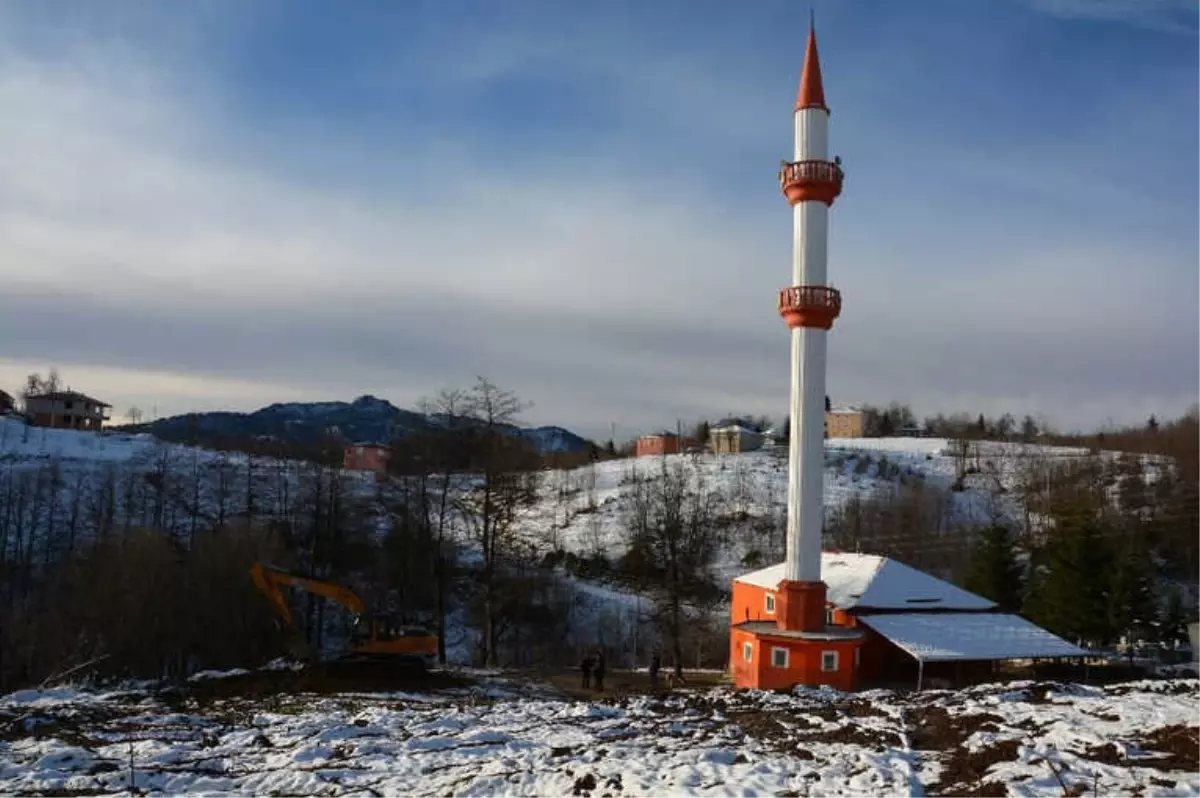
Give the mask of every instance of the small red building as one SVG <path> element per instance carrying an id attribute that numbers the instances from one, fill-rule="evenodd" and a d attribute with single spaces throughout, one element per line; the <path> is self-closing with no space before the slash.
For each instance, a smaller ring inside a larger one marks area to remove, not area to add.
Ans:
<path id="1" fill-rule="evenodd" d="M 667 432 L 663 432 L 640 436 L 637 440 L 636 449 L 636 456 L 653 455 L 666 455 L 679 453 L 683 447 L 683 442 L 680 436 L 675 433 Z"/>
<path id="2" fill-rule="evenodd" d="M 345 449 L 344 454 L 343 467 L 348 470 L 367 470 L 379 472 L 386 472 L 393 452 L 389 446 L 382 444 L 370 442 L 362 442 L 349 445 Z"/>

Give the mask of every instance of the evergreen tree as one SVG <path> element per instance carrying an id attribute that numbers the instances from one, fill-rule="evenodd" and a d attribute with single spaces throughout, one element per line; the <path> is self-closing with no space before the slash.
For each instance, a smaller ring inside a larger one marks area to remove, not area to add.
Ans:
<path id="1" fill-rule="evenodd" d="M 610 438 L 607 443 L 605 447 L 605 451 L 607 456 L 612 457 L 616 456 L 616 451 L 615 442 Z"/>
<path id="2" fill-rule="evenodd" d="M 1158 431 L 1159 424 L 1154 414 L 1152 414 L 1148 419 L 1146 427 L 1147 431 L 1153 433 Z"/>
<path id="3" fill-rule="evenodd" d="M 1038 428 L 1035 419 L 1029 415 L 1025 415 L 1022 421 L 1021 428 L 1021 434 L 1022 440 L 1029 442 L 1033 441 L 1036 437 L 1038 433 Z"/>
<path id="4" fill-rule="evenodd" d="M 1145 537 L 1128 534 L 1116 559 L 1111 579 L 1111 589 L 1109 595 L 1109 619 L 1113 633 L 1119 635 L 1123 634 L 1132 639 L 1141 631 L 1146 631 L 1157 618 L 1154 584 L 1155 576 Z"/>
<path id="5" fill-rule="evenodd" d="M 1004 525 L 994 524 L 981 533 L 973 549 L 963 584 L 964 588 L 996 602 L 1001 610 L 1015 612 L 1021 607 L 1022 569 L 1015 558 L 1012 534 Z"/>
<path id="6" fill-rule="evenodd" d="M 879 423 L 879 436 L 884 437 L 893 435 L 895 431 L 895 423 L 891 412 L 885 409 L 880 416 Z"/>
<path id="7" fill-rule="evenodd" d="M 1108 608 L 1108 588 L 1107 579 L 1109 556 L 1100 520 L 1086 508 L 1077 508 L 1056 515 L 1055 527 L 1037 559 L 1037 567 L 1023 609 L 1031 619 L 1050 630 L 1068 639 L 1095 645 L 1107 643 L 1111 638 Z"/>
<path id="8" fill-rule="evenodd" d="M 1168 593 L 1161 626 L 1159 632 L 1159 639 L 1164 645 L 1172 646 L 1186 637 L 1185 630 L 1187 619 L 1185 615 L 1181 595 L 1177 589 L 1172 588 Z"/>

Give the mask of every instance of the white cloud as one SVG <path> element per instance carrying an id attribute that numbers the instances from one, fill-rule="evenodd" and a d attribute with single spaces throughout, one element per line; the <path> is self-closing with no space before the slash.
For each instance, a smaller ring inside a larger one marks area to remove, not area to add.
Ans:
<path id="1" fill-rule="evenodd" d="M 737 412 L 780 414 L 787 403 L 787 335 L 774 310 L 774 296 L 790 271 L 789 213 L 769 183 L 772 164 L 746 163 L 765 174 L 762 204 L 735 212 L 700 166 L 665 184 L 650 180 L 612 151 L 564 170 L 562 162 L 526 159 L 518 167 L 458 154 L 468 143 L 378 152 L 378 159 L 413 159 L 440 183 L 366 192 L 307 183 L 252 147 L 201 69 L 134 49 L 82 44 L 54 63 L 11 48 L 0 69 L 0 339 L 6 343 L 0 378 L 15 388 L 28 368 L 56 364 L 74 384 L 119 406 L 157 404 L 163 414 L 223 406 L 247 409 L 273 401 L 376 393 L 404 405 L 444 384 L 461 384 L 484 372 L 536 403 L 528 418 L 605 436 L 610 419 L 631 431 L 689 417 Z M 1194 393 L 1196 363 L 1159 363 L 1134 387 L 1111 376 L 1150 353 L 1182 359 L 1196 350 L 1178 331 L 1195 321 L 1178 282 L 1145 280 L 1119 287 L 1130 262 L 1172 264 L 1172 252 L 1134 246 L 1119 237 L 1087 245 L 1060 239 L 1034 242 L 1013 232 L 1011 249 L 976 254 L 956 269 L 954 259 L 965 246 L 945 208 L 933 208 L 918 252 L 878 237 L 885 221 L 859 212 L 850 196 L 835 208 L 831 273 L 847 296 L 846 311 L 831 340 L 830 389 L 842 401 L 910 400 L 921 410 L 1040 410 L 1082 423 L 1180 408 Z M 578 68 L 631 90 L 623 110 L 631 116 L 657 107 L 677 122 L 693 107 L 700 124 L 734 140 L 763 125 L 763 96 L 675 56 L 614 58 L 599 44 L 568 52 L 548 45 L 518 59 L 512 38 L 501 37 L 489 47 L 468 48 L 457 80 L 477 81 L 570 56 Z M 1111 320 L 1141 308 L 1142 327 L 1118 332 Z M 787 152 L 788 126 L 779 125 L 779 152 Z"/>
<path id="2" fill-rule="evenodd" d="M 1197 5 L 1193 0 L 1023 0 L 1038 11 L 1066 19 L 1092 20 L 1121 22 L 1163 32 L 1195 34 Z"/>

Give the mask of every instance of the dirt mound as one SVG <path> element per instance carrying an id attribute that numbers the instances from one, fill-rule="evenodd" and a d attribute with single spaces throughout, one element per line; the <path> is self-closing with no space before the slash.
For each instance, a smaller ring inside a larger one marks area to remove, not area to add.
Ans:
<path id="1" fill-rule="evenodd" d="M 966 714 L 953 714 L 944 708 L 937 706 L 914 708 L 906 718 L 912 726 L 911 739 L 912 748 L 937 751 L 946 751 L 960 746 L 973 734 L 978 731 L 998 732 L 1003 721 L 1001 717 L 988 713 Z"/>
<path id="2" fill-rule="evenodd" d="M 1157 768 L 1162 770 L 1195 772 L 1200 771 L 1200 727 L 1191 727 L 1179 724 L 1156 729 L 1143 736 L 1137 743 L 1146 751 L 1163 752 L 1166 756 L 1138 760 L 1140 766 Z"/>
<path id="3" fill-rule="evenodd" d="M 465 687 L 472 684 L 471 680 L 450 672 L 392 665 L 388 663 L 360 662 L 335 662 L 293 670 L 264 670 L 228 677 L 189 683 L 179 691 L 200 701 L 235 697 L 256 698 L 288 693 L 396 692 L 401 691 L 426 692 Z"/>
<path id="4" fill-rule="evenodd" d="M 998 732 L 1003 718 L 989 713 L 967 714 L 953 714 L 939 705 L 914 709 L 909 713 L 908 720 L 912 725 L 911 743 L 915 749 L 944 752 L 943 767 L 938 781 L 927 787 L 930 795 L 1003 796 L 1007 791 L 1004 785 L 997 782 L 984 780 L 987 771 L 994 764 L 1016 759 L 1019 743 L 1015 740 L 1005 740 L 975 751 L 969 751 L 965 745 L 967 739 L 977 731 Z"/>
<path id="5" fill-rule="evenodd" d="M 962 746 L 952 749 L 943 763 L 943 768 L 938 781 L 927 786 L 931 795 L 945 794 L 960 796 L 1003 796 L 1008 792 L 1002 783 L 982 780 L 988 769 L 994 764 L 1016 760 L 1019 744 L 1017 740 L 1006 740 L 973 752 L 968 751 Z"/>

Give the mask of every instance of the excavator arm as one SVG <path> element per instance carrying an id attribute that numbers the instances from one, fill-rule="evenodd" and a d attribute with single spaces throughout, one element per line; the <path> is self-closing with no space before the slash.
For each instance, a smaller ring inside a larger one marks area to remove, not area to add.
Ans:
<path id="1" fill-rule="evenodd" d="M 355 628 L 362 635 L 355 640 L 349 654 L 358 657 L 381 657 L 400 662 L 415 663 L 423 669 L 438 653 L 438 639 L 423 628 L 404 628 L 386 619 L 364 617 L 365 605 L 361 598 L 351 590 L 336 584 L 300 576 L 256 562 L 251 569 L 251 576 L 255 584 L 268 598 L 287 627 L 295 633 L 297 648 L 307 657 L 314 656 L 300 635 L 283 589 L 287 587 L 297 588 L 334 601 L 349 610 L 355 617 Z"/>
<path id="2" fill-rule="evenodd" d="M 333 600 L 347 609 L 356 617 L 362 615 L 365 605 L 361 598 L 351 590 L 339 585 L 305 577 L 298 576 L 279 569 L 256 562 L 251 569 L 251 575 L 255 584 L 269 599 L 284 622 L 291 628 L 295 628 L 294 618 L 281 588 L 285 586 L 297 588 Z"/>

